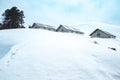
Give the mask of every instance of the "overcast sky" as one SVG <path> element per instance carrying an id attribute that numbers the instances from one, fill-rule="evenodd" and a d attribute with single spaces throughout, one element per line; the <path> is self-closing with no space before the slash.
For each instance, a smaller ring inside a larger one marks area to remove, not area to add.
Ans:
<path id="1" fill-rule="evenodd" d="M 1 14 L 7 9 L 9 9 L 14 6 L 18 7 L 18 9 L 23 10 L 26 18 L 25 19 L 25 25 L 32 25 L 32 23 L 36 22 L 48 24 L 53 25 L 65 24 L 66 25 L 78 25 L 82 23 L 93 22 L 100 22 L 109 23 L 115 25 L 120 25 L 120 0 L 0 0 L 0 14 Z M 0 17 L 2 17 L 1 15 Z"/>

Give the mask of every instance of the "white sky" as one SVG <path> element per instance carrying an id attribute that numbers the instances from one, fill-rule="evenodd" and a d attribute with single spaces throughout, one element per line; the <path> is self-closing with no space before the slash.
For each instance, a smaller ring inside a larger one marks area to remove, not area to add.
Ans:
<path id="1" fill-rule="evenodd" d="M 35 22 L 43 23 L 52 25 L 56 25 L 56 26 L 60 24 L 73 25 L 77 25 L 81 23 L 94 22 L 102 22 L 109 23 L 115 25 L 120 25 L 120 7 L 119 5 L 120 1 L 118 0 L 84 0 L 1 0 L 0 3 L 0 14 L 1 14 L 7 9 L 9 9 L 14 6 L 18 7 L 18 9 L 23 10 L 26 18 L 25 19 L 25 25 L 31 25 Z"/>

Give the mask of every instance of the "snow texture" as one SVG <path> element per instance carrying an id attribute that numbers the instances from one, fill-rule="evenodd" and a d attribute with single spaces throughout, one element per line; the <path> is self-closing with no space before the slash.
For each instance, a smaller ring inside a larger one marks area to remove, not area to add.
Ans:
<path id="1" fill-rule="evenodd" d="M 119 38 L 117 39 L 112 39 L 92 38 L 87 37 L 84 35 L 75 34 L 69 33 L 65 33 L 53 32 L 45 30 L 39 29 L 15 29 L 11 30 L 4 30 L 0 31 L 0 80 L 120 80 L 120 42 Z M 116 27 L 112 27 L 114 31 L 110 31 L 115 33 L 116 32 Z M 115 47 L 115 50 L 111 49 Z M 120 29 L 117 30 L 118 31 L 120 31 Z"/>

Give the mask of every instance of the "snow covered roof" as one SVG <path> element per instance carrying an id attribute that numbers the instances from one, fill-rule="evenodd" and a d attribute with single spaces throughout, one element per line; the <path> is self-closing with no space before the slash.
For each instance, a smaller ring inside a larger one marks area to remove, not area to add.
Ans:
<path id="1" fill-rule="evenodd" d="M 79 31 L 81 30 L 68 26 L 64 25 L 60 25 L 66 28 L 67 29 L 75 31 Z"/>
<path id="2" fill-rule="evenodd" d="M 38 23 L 33 23 L 32 28 L 39 28 L 43 27 L 47 28 L 51 28 L 55 29 L 55 27 L 49 25 Z"/>
<path id="3" fill-rule="evenodd" d="M 64 25 L 60 25 L 58 28 L 59 30 L 60 27 L 64 27 L 65 29 L 77 32 L 79 32 L 84 33 L 82 32 L 78 29 L 68 26 Z"/>

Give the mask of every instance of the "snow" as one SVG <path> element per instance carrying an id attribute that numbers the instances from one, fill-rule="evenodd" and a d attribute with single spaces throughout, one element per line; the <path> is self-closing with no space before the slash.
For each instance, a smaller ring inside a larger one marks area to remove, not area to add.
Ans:
<path id="1" fill-rule="evenodd" d="M 94 38 L 90 38 L 83 35 L 69 33 L 65 33 L 53 32 L 45 30 L 39 29 L 14 29 L 12 30 L 1 30 L 0 33 L 0 80 L 120 80 L 120 42 L 119 38 L 117 39 L 110 39 Z M 116 51 L 111 49 L 109 48 L 116 48 Z M 113 30 L 116 30 L 116 26 L 115 29 L 113 26 Z"/>

